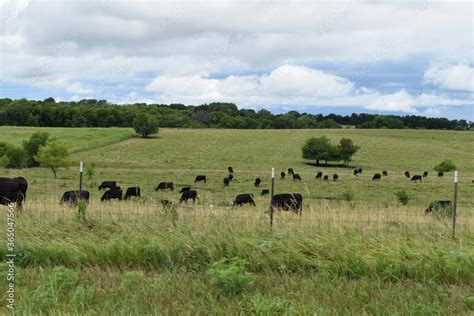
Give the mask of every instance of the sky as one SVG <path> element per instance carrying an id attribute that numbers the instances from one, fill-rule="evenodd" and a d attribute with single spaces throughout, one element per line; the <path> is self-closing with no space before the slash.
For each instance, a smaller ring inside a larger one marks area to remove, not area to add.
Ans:
<path id="1" fill-rule="evenodd" d="M 0 34 L 0 97 L 42 99 L 52 96 L 57 100 L 72 101 L 89 98 L 102 99 L 121 104 L 141 102 L 199 104 L 214 102 L 234 102 L 239 108 L 268 109 L 275 113 L 297 110 L 301 112 L 349 114 L 355 112 L 404 115 L 411 114 L 474 121 L 474 1 L 411 0 L 373 1 L 233 0 L 136 1 L 94 0 L 45 1 L 39 0 L 0 0 L 2 22 Z"/>

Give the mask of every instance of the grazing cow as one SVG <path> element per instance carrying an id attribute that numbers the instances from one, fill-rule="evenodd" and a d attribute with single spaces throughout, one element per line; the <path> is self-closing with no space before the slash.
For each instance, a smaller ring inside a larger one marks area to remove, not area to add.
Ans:
<path id="1" fill-rule="evenodd" d="M 266 196 L 270 194 L 268 193 L 270 193 L 268 189 L 263 189 L 261 193 L 261 196 Z"/>
<path id="2" fill-rule="evenodd" d="M 161 190 L 171 189 L 169 190 L 174 191 L 174 186 L 173 182 L 162 182 L 156 187 L 155 192 Z"/>
<path id="3" fill-rule="evenodd" d="M 328 175 L 324 175 L 323 179 L 324 181 L 328 181 L 329 180 L 329 176 Z"/>
<path id="4" fill-rule="evenodd" d="M 362 173 L 362 168 L 359 168 L 358 171 L 358 173 Z"/>
<path id="5" fill-rule="evenodd" d="M 420 181 L 421 183 L 422 179 L 422 176 L 420 175 L 414 175 L 411 179 L 411 181 L 416 182 L 416 181 Z"/>
<path id="6" fill-rule="evenodd" d="M 114 187 L 116 188 L 112 188 L 107 191 L 105 191 L 101 198 L 101 201 L 107 201 L 113 199 L 123 200 L 122 199 L 123 191 L 118 187 Z"/>
<path id="7" fill-rule="evenodd" d="M 234 177 L 233 174 L 229 174 L 227 178 L 230 180 L 228 181 L 232 181 Z"/>
<path id="8" fill-rule="evenodd" d="M 271 207 L 275 209 L 281 209 L 285 211 L 289 211 L 290 210 L 297 214 L 302 214 L 302 201 L 303 199 L 301 194 L 295 193 L 286 193 L 282 194 L 278 194 L 273 196 L 271 202 Z"/>
<path id="9" fill-rule="evenodd" d="M 228 172 L 230 173 L 234 173 L 234 171 L 232 167 L 230 165 L 228 168 Z"/>
<path id="10" fill-rule="evenodd" d="M 443 177 L 444 176 L 444 172 L 438 172 L 438 176 L 437 174 L 438 177 Z"/>
<path id="11" fill-rule="evenodd" d="M 428 175 L 428 171 L 424 171 L 423 173 L 423 177 L 427 177 Z"/>
<path id="12" fill-rule="evenodd" d="M 166 199 L 162 199 L 161 201 L 161 205 L 162 203 L 163 207 L 167 208 L 165 207 L 171 207 L 173 203 L 173 202 L 170 201 Z"/>
<path id="13" fill-rule="evenodd" d="M 374 174 L 374 175 L 372 179 L 373 181 L 380 180 L 381 179 L 381 175 L 378 173 Z"/>
<path id="14" fill-rule="evenodd" d="M 286 175 L 287 174 L 283 171 L 280 173 L 281 179 L 284 179 Z"/>
<path id="15" fill-rule="evenodd" d="M 109 189 L 117 187 L 117 182 L 115 181 L 104 181 L 99 185 L 98 189 L 99 191 L 105 189 Z"/>
<path id="16" fill-rule="evenodd" d="M 70 206 L 74 206 L 77 205 L 78 201 L 83 201 L 87 204 L 89 202 L 90 194 L 88 191 L 84 191 L 75 190 L 71 191 L 68 191 L 64 192 L 60 201 L 60 204 L 66 204 Z"/>
<path id="17" fill-rule="evenodd" d="M 429 207 L 425 210 L 425 214 L 432 213 L 433 211 L 433 209 L 442 209 L 451 208 L 452 206 L 452 202 L 448 200 L 441 200 L 437 201 L 434 201 L 430 203 Z"/>
<path id="18" fill-rule="evenodd" d="M 10 203 L 17 203 L 20 207 L 25 199 L 28 186 L 26 179 L 22 177 L 17 177 L 15 178 L 0 178 L 0 204 L 7 205 Z"/>
<path id="19" fill-rule="evenodd" d="M 198 198 L 197 191 L 195 190 L 189 190 L 184 192 L 183 192 L 180 199 L 180 203 L 184 202 L 187 203 L 188 199 L 192 199 L 194 204 L 197 198 Z"/>
<path id="20" fill-rule="evenodd" d="M 388 176 L 388 172 L 384 170 L 382 173 L 383 176 Z"/>
<path id="21" fill-rule="evenodd" d="M 194 181 L 194 183 L 201 182 L 207 183 L 206 182 L 206 176 L 204 175 L 200 175 L 196 176 L 196 177 Z"/>
<path id="22" fill-rule="evenodd" d="M 228 186 L 230 181 L 228 177 L 225 177 L 223 180 L 224 186 Z"/>
<path id="23" fill-rule="evenodd" d="M 296 173 L 294 173 L 293 176 L 293 181 L 301 181 L 302 179 L 300 175 Z"/>
<path id="24" fill-rule="evenodd" d="M 261 183 L 261 179 L 260 178 L 256 178 L 254 183 L 255 187 L 259 187 L 260 183 Z"/>
<path id="25" fill-rule="evenodd" d="M 353 172 L 354 175 L 357 176 L 359 172 L 358 169 L 354 169 Z"/>
<path id="26" fill-rule="evenodd" d="M 179 192 L 179 193 L 183 193 L 192 189 L 188 186 L 185 187 L 183 187 Z"/>
<path id="27" fill-rule="evenodd" d="M 245 193 L 247 194 L 238 194 L 234 200 L 232 204 L 232 206 L 238 205 L 236 206 L 241 206 L 244 204 L 249 204 L 255 206 L 257 206 L 256 205 L 253 199 L 253 194 Z"/>
<path id="28" fill-rule="evenodd" d="M 337 174 L 333 174 L 333 181 L 337 181 L 339 177 L 338 176 Z"/>
<path id="29" fill-rule="evenodd" d="M 321 179 L 323 174 L 323 173 L 319 171 L 318 173 L 317 171 L 316 178 L 317 179 Z"/>
<path id="30" fill-rule="evenodd" d="M 140 187 L 136 186 L 135 187 L 131 187 L 127 188 L 126 193 L 124 198 L 125 200 L 129 200 L 132 197 L 141 197 L 141 192 Z"/>
<path id="31" fill-rule="evenodd" d="M 293 175 L 294 173 L 294 172 L 293 168 L 288 168 L 288 173 L 289 175 Z"/>
<path id="32" fill-rule="evenodd" d="M 410 174 L 409 171 L 405 171 L 404 175 L 408 178 L 410 178 Z"/>

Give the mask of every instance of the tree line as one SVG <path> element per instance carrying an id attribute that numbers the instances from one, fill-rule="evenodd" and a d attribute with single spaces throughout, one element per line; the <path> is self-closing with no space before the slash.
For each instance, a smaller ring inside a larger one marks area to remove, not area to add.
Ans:
<path id="1" fill-rule="evenodd" d="M 48 98 L 42 101 L 22 99 L 15 100 L 4 98 L 0 100 L 0 125 L 24 126 L 59 127 L 132 127 L 135 117 L 145 114 L 153 116 L 158 122 L 160 127 L 191 128 L 224 128 L 247 129 L 296 129 L 341 128 L 345 126 L 353 126 L 357 128 L 388 128 L 397 129 L 410 128 L 431 129 L 464 130 L 474 129 L 474 122 L 469 122 L 463 119 L 457 120 L 449 120 L 445 118 L 431 118 L 413 115 L 401 116 L 368 114 L 364 113 L 347 115 L 329 114 L 330 115 L 300 113 L 296 111 L 290 111 L 284 114 L 273 114 L 267 110 L 238 109 L 236 105 L 231 103 L 213 103 L 196 106 L 187 106 L 183 104 L 152 104 L 138 103 L 126 105 L 111 104 L 105 100 L 87 99 L 76 102 L 57 102 L 52 98 Z"/>

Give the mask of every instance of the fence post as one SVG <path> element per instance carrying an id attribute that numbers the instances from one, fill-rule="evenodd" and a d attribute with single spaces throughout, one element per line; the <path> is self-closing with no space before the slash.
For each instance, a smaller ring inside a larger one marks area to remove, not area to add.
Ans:
<path id="1" fill-rule="evenodd" d="M 79 167 L 80 175 L 79 190 L 80 191 L 82 191 L 83 175 L 83 163 L 81 160 L 80 165 L 80 169 Z"/>
<path id="2" fill-rule="evenodd" d="M 275 174 L 275 170 L 272 166 L 272 170 L 271 177 L 272 175 L 271 186 L 271 192 L 270 197 L 271 195 L 270 210 L 270 225 L 272 228 L 273 224 L 273 215 L 274 211 L 272 203 L 274 194 L 274 188 Z"/>
<path id="3" fill-rule="evenodd" d="M 452 223 L 453 235 L 453 239 L 455 236 L 456 217 L 456 215 L 457 204 L 458 178 L 458 173 L 457 169 L 454 173 L 454 201 L 453 206 Z"/>

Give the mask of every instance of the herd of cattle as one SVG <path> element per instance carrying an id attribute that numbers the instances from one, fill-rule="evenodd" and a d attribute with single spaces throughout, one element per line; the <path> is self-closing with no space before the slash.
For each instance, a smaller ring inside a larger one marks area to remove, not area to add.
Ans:
<path id="1" fill-rule="evenodd" d="M 15 178 L 0 178 L 0 204 L 6 205 L 11 202 L 17 203 L 21 206 L 26 197 L 28 185 L 27 180 L 21 177 Z M 98 188 L 99 191 L 106 190 L 101 197 L 100 201 L 108 201 L 113 199 L 122 200 L 127 200 L 141 197 L 141 189 L 137 186 L 127 188 L 124 195 L 121 187 L 117 185 L 117 181 L 103 181 Z M 301 215 L 303 198 L 301 194 L 297 193 L 285 193 L 272 195 L 270 206 L 276 209 L 289 210 Z M 87 203 L 90 198 L 90 192 L 83 190 L 65 191 L 60 201 L 61 204 L 76 205 L 81 200 Z M 187 203 L 189 199 L 195 202 L 198 198 L 198 192 L 189 186 L 181 187 L 179 203 Z M 232 203 L 232 206 L 239 206 L 246 204 L 256 206 L 254 199 L 254 195 L 250 193 L 243 193 L 236 196 Z M 281 179 L 285 178 L 287 174 L 292 176 L 293 181 L 301 181 L 302 177 L 291 168 L 289 168 L 286 174 L 283 170 L 280 174 Z M 175 190 L 173 182 L 160 182 L 154 191 Z M 428 176 L 427 170 L 421 175 L 416 175 L 410 176 L 410 173 L 407 171 L 403 174 L 413 182 L 420 181 Z M 232 182 L 234 178 L 234 171 L 232 167 L 228 167 L 228 174 L 223 180 L 224 186 L 229 186 Z M 433 205 L 451 206 L 451 201 L 433 201 L 426 210 L 426 214 L 432 212 Z M 373 181 L 379 181 L 384 177 L 388 177 L 388 171 L 382 171 L 382 173 L 375 173 L 372 178 Z M 202 182 L 206 183 L 207 179 L 205 175 L 199 175 L 195 177 L 194 183 Z M 320 170 L 316 175 L 316 179 L 329 180 L 330 175 L 324 175 Z M 255 187 L 259 187 L 262 181 L 258 176 L 253 183 Z M 160 200 L 164 207 L 169 206 L 174 203 L 166 200 Z M 353 170 L 353 174 L 357 176 L 363 172 L 361 168 Z M 270 194 L 269 189 L 263 189 L 260 195 L 265 196 Z M 332 181 L 338 181 L 339 177 L 338 174 L 332 174 Z M 438 177 L 444 177 L 444 172 L 438 172 Z"/>

